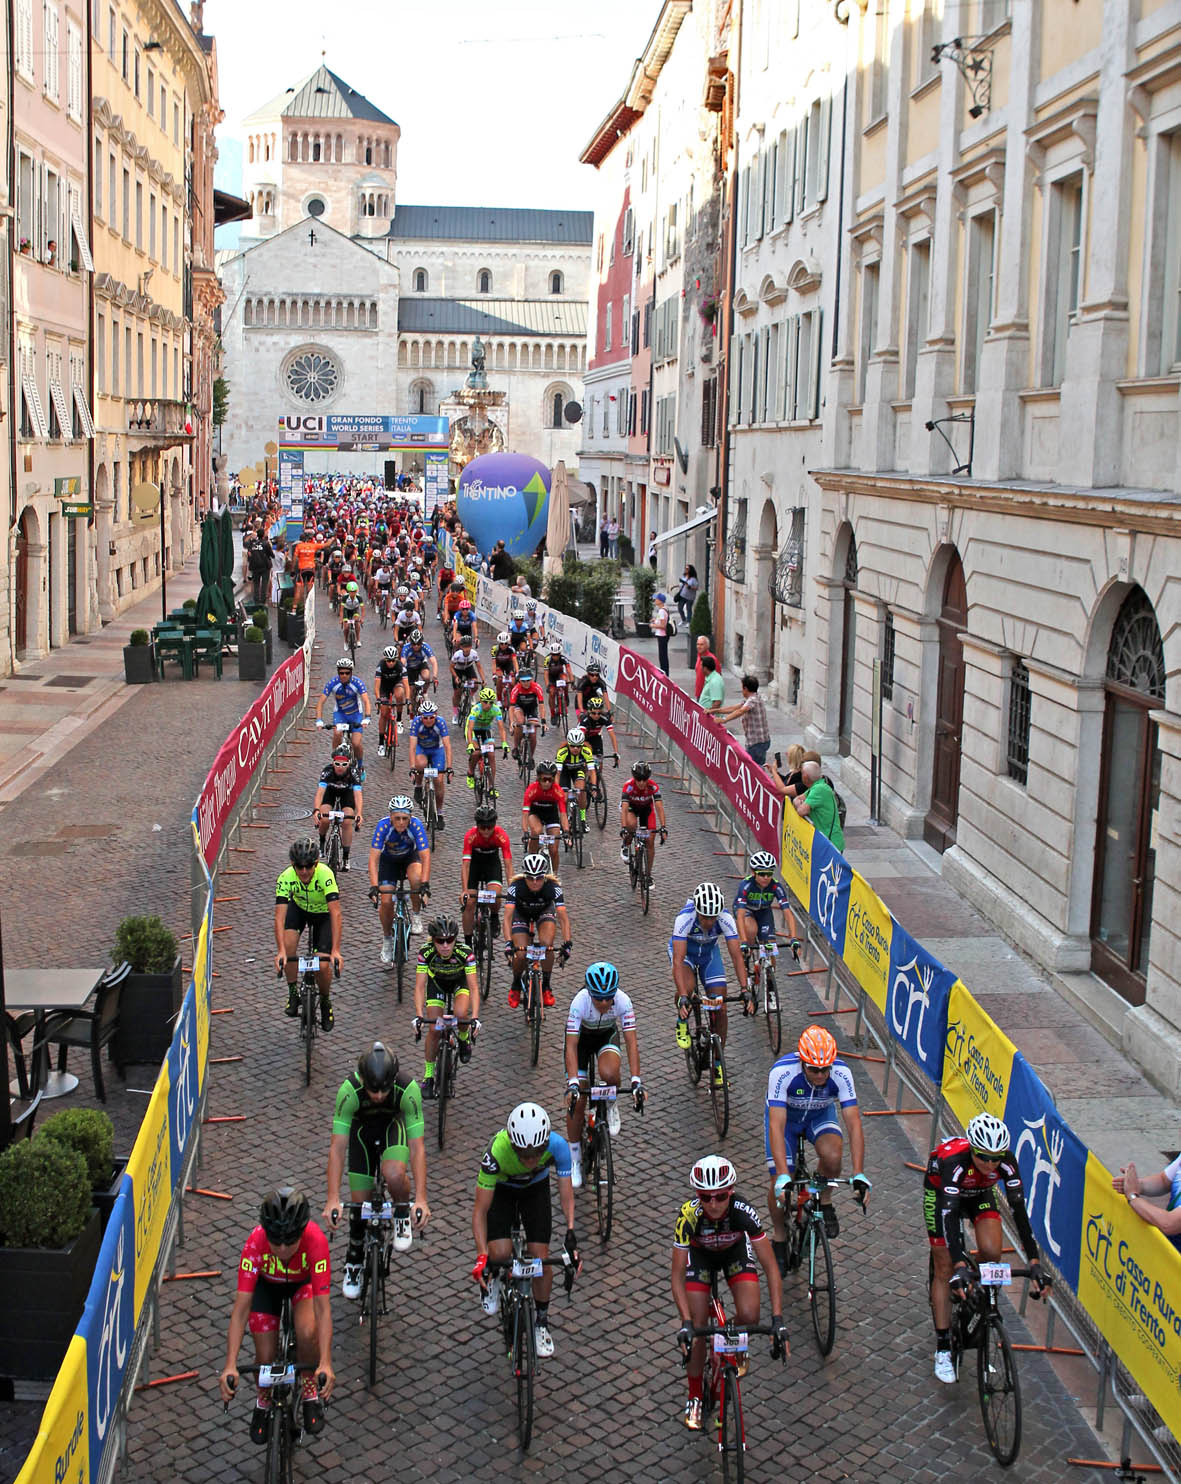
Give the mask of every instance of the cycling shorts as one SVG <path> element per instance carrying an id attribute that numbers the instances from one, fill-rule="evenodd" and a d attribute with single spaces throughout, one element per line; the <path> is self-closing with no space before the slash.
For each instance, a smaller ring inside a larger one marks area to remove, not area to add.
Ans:
<path id="1" fill-rule="evenodd" d="M 725 987 L 726 977 L 721 954 L 720 940 L 715 940 L 709 945 L 698 949 L 692 944 L 687 945 L 685 963 L 695 974 L 700 983 L 707 988 Z M 674 940 L 670 939 L 668 945 L 669 962 L 673 963 L 673 948 Z"/>
<path id="2" fill-rule="evenodd" d="M 924 1216 L 930 1247 L 946 1248 L 945 1225 L 946 1212 L 950 1199 L 957 1200 L 961 1220 L 1002 1219 L 995 1186 L 976 1192 L 962 1193 L 956 1198 L 949 1198 L 943 1190 L 925 1183 L 923 1191 Z"/>
<path id="3" fill-rule="evenodd" d="M 309 913 L 290 899 L 287 903 L 284 924 L 286 930 L 301 933 L 306 926 L 311 925 L 312 931 L 312 944 L 315 951 L 321 953 L 330 952 L 332 944 L 332 931 L 330 915 L 326 913 Z"/>
<path id="4" fill-rule="evenodd" d="M 609 1046 L 614 1048 L 618 1054 L 620 1046 L 620 1037 L 618 1024 L 607 1028 L 582 1028 L 578 1034 L 576 1054 L 577 1058 L 578 1073 L 581 1078 L 588 1078 L 591 1065 L 603 1049 Z"/>
<path id="5" fill-rule="evenodd" d="M 585 781 L 586 775 L 585 764 L 563 764 L 560 769 L 559 776 L 560 785 L 564 790 L 579 785 Z"/>
<path id="6" fill-rule="evenodd" d="M 742 1240 L 733 1244 L 730 1248 L 711 1253 L 701 1248 L 690 1246 L 687 1253 L 686 1286 L 691 1289 L 710 1290 L 713 1273 L 721 1274 L 731 1287 L 737 1282 L 751 1281 L 757 1284 L 759 1268 L 748 1237 L 744 1235 Z"/>
<path id="7" fill-rule="evenodd" d="M 394 678 L 378 676 L 376 680 L 376 688 L 379 700 L 386 701 L 393 698 L 396 690 L 402 683 L 404 676 Z"/>
<path id="8" fill-rule="evenodd" d="M 843 1131 L 837 1111 L 831 1107 L 822 1107 L 808 1114 L 802 1119 L 787 1121 L 784 1133 L 787 1168 L 789 1173 L 794 1173 L 796 1148 L 801 1133 L 815 1146 L 818 1135 L 833 1133 L 843 1140 Z M 764 1113 L 765 1155 L 768 1172 L 774 1177 L 776 1168 L 770 1145 L 769 1117 Z"/>
<path id="9" fill-rule="evenodd" d="M 247 1327 L 252 1335 L 278 1331 L 283 1301 L 289 1297 L 293 1305 L 313 1298 L 311 1281 L 300 1283 L 278 1282 L 259 1275 L 253 1293 Z"/>
<path id="10" fill-rule="evenodd" d="M 489 1242 L 510 1240 L 514 1226 L 519 1217 L 527 1243 L 548 1244 L 552 1234 L 552 1213 L 550 1183 L 548 1178 L 521 1188 L 514 1188 L 502 1182 L 495 1187 L 487 1217 L 487 1237 Z"/>
<path id="11" fill-rule="evenodd" d="M 588 731 L 586 734 L 587 745 L 589 745 L 595 758 L 600 760 L 604 755 L 604 751 L 602 733 L 592 733 Z"/>
<path id="12" fill-rule="evenodd" d="M 530 815 L 537 818 L 539 822 L 545 826 L 558 826 L 560 822 L 560 809 L 556 803 L 536 800 L 529 805 Z"/>
<path id="13" fill-rule="evenodd" d="M 556 911 L 551 908 L 534 917 L 523 917 L 514 911 L 511 923 L 510 936 L 520 933 L 528 934 L 542 923 L 556 923 Z"/>
<path id="14" fill-rule="evenodd" d="M 513 703 L 525 719 L 536 719 L 538 714 L 538 697 L 534 695 L 520 697 Z"/>
<path id="15" fill-rule="evenodd" d="M 358 712 L 342 712 L 335 709 L 333 717 L 333 727 L 348 728 L 350 733 L 356 734 L 362 732 L 362 714 Z"/>
<path id="16" fill-rule="evenodd" d="M 398 856 L 392 856 L 383 851 L 379 859 L 378 870 L 379 885 L 395 885 L 405 878 L 409 866 L 420 860 L 420 852 L 416 851 Z"/>
<path id="17" fill-rule="evenodd" d="M 749 907 L 741 907 L 734 914 L 737 920 L 738 912 L 744 912 L 754 919 L 757 926 L 757 941 L 764 942 L 774 939 L 776 932 L 774 918 L 774 909 L 770 907 L 757 909 L 753 909 Z"/>
<path id="18" fill-rule="evenodd" d="M 504 877 L 504 862 L 500 853 L 473 852 L 469 861 L 468 890 L 472 892 L 485 885 L 502 885 Z"/>
<path id="19" fill-rule="evenodd" d="M 629 810 L 635 817 L 640 828 L 650 828 L 652 819 L 654 804 L 652 800 L 642 801 L 623 797 L 622 802 L 625 809 Z"/>
<path id="20" fill-rule="evenodd" d="M 398 1112 L 386 1117 L 370 1117 L 354 1120 L 349 1131 L 347 1164 L 350 1189 L 357 1191 L 369 1190 L 373 1187 L 381 1162 L 391 1160 L 405 1164 L 409 1157 L 405 1122 Z"/>
<path id="21" fill-rule="evenodd" d="M 445 750 L 441 747 L 427 748 L 422 745 L 421 738 L 415 739 L 415 752 L 425 758 L 427 766 L 435 768 L 442 772 L 445 768 Z"/>

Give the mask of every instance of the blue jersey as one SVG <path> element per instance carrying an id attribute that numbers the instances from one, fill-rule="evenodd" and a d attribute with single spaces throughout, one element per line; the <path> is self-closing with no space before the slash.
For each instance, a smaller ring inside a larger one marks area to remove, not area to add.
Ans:
<path id="1" fill-rule="evenodd" d="M 323 697 L 335 697 L 335 708 L 338 713 L 349 714 L 358 713 L 361 708 L 361 698 L 366 692 L 366 685 L 359 679 L 355 677 L 343 683 L 339 678 L 329 681 L 323 688 Z"/>
<path id="2" fill-rule="evenodd" d="M 449 736 L 448 724 L 441 715 L 437 715 L 432 726 L 427 726 L 425 720 L 420 716 L 416 716 L 410 725 L 410 735 L 417 740 L 425 750 L 440 747 L 443 739 Z"/>
<path id="3" fill-rule="evenodd" d="M 402 647 L 401 656 L 408 669 L 415 670 L 422 669 L 433 656 L 433 648 L 426 642 L 416 649 L 408 640 Z"/>
<path id="4" fill-rule="evenodd" d="M 391 820 L 387 815 L 377 823 L 372 840 L 372 848 L 380 850 L 390 857 L 406 856 L 429 849 L 429 842 L 424 824 L 416 817 L 412 816 L 405 831 L 396 831 Z"/>
<path id="5" fill-rule="evenodd" d="M 809 1081 L 802 1068 L 801 1059 L 796 1051 L 779 1057 L 772 1066 L 768 1077 L 767 1106 L 786 1107 L 788 1122 L 800 1122 L 810 1114 L 821 1111 L 833 1111 L 838 1104 L 842 1107 L 857 1106 L 857 1099 L 851 1071 L 839 1056 L 834 1062 L 828 1078 L 818 1085 Z"/>
<path id="6" fill-rule="evenodd" d="M 670 945 L 678 941 L 685 941 L 690 952 L 712 949 L 723 935 L 729 941 L 738 937 L 735 920 L 731 912 L 723 910 L 709 929 L 703 928 L 691 898 L 675 919 Z"/>
<path id="7" fill-rule="evenodd" d="M 780 883 L 773 880 L 765 887 L 759 886 L 752 875 L 742 882 L 732 904 L 732 910 L 735 914 L 741 907 L 753 914 L 760 914 L 768 912 L 776 906 L 787 908 L 790 902 L 789 895 Z"/>

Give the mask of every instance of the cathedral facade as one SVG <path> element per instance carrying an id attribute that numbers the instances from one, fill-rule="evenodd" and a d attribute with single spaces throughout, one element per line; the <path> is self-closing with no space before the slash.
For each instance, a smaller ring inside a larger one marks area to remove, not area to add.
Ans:
<path id="1" fill-rule="evenodd" d="M 323 65 L 310 77 L 249 116 L 243 123 L 244 194 L 255 210 L 236 251 L 221 255 L 223 372 L 230 394 L 221 443 L 231 473 L 260 462 L 280 416 L 324 413 L 457 415 L 452 396 L 467 377 L 476 338 L 483 343 L 489 386 L 505 395 L 494 416 L 493 445 L 574 467 L 581 436 L 567 412 L 581 407 L 593 212 L 397 204 L 398 124 Z M 307 453 L 306 468 L 380 471 L 379 454 Z M 399 468 L 414 468 L 414 455 L 398 455 Z"/>

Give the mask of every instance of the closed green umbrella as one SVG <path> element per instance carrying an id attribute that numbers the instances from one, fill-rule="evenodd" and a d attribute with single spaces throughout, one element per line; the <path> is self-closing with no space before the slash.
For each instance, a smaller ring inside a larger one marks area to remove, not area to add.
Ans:
<path id="1" fill-rule="evenodd" d="M 220 582 L 221 564 L 221 538 L 213 517 L 209 516 L 203 523 L 199 556 L 199 571 L 203 584 L 197 598 L 196 616 L 202 624 L 209 623 L 211 616 L 214 623 L 220 625 L 228 620 L 229 612 Z"/>
<path id="2" fill-rule="evenodd" d="M 220 549 L 220 583 L 226 607 L 227 613 L 232 615 L 235 610 L 234 572 L 235 564 L 234 536 L 232 516 L 227 506 L 218 518 Z"/>

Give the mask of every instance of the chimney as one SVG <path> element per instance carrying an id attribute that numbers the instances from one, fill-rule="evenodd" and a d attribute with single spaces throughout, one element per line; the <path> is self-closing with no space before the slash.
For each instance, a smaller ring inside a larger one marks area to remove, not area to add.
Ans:
<path id="1" fill-rule="evenodd" d="M 203 34 L 204 28 L 203 18 L 204 0 L 191 0 L 190 9 L 190 19 L 192 28 L 196 34 Z"/>

